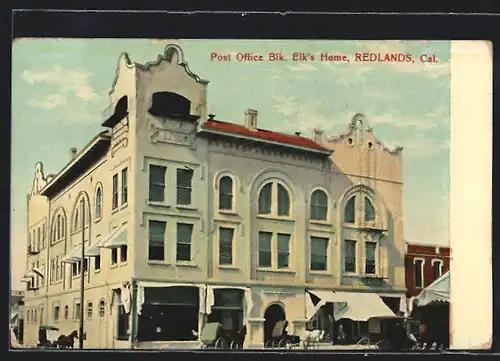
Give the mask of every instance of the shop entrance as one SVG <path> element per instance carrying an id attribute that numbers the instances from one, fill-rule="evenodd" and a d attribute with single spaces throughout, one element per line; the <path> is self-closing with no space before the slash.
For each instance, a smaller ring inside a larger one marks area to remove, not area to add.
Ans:
<path id="1" fill-rule="evenodd" d="M 273 328 L 278 321 L 286 320 L 286 316 L 284 308 L 281 304 L 270 304 L 266 310 L 264 316 L 265 321 L 264 322 L 264 344 L 266 344 L 268 340 L 270 340 L 272 336 Z"/>

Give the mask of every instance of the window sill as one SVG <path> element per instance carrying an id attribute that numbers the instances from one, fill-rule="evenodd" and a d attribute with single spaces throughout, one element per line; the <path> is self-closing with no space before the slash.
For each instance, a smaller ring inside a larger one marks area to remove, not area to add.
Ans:
<path id="1" fill-rule="evenodd" d="M 332 272 L 328 270 L 310 270 L 309 273 L 313 275 L 332 276 Z"/>
<path id="2" fill-rule="evenodd" d="M 96 274 L 100 273 L 100 269 L 95 269 L 97 270 L 94 270 L 95 275 Z"/>
<path id="3" fill-rule="evenodd" d="M 239 270 L 240 268 L 234 265 L 230 265 L 220 264 L 218 266 L 219 269 L 234 270 Z"/>
<path id="4" fill-rule="evenodd" d="M 50 282 L 50 285 L 54 285 L 61 284 L 62 282 L 62 278 L 61 280 L 53 281 Z"/>
<path id="5" fill-rule="evenodd" d="M 295 274 L 295 271 L 288 269 L 269 268 L 258 267 L 257 270 L 257 271 L 262 272 L 276 273 L 291 274 Z"/>
<path id="6" fill-rule="evenodd" d="M 113 263 L 115 264 L 111 264 L 110 268 L 111 266 L 111 269 L 117 268 L 118 267 L 118 263 Z"/>
<path id="7" fill-rule="evenodd" d="M 125 266 L 127 265 L 127 261 L 123 262 L 120 262 L 119 265 L 120 267 Z"/>
<path id="8" fill-rule="evenodd" d="M 129 202 L 122 204 L 120 207 L 121 210 L 125 209 L 126 207 L 127 209 L 128 203 Z"/>
<path id="9" fill-rule="evenodd" d="M 147 205 L 154 207 L 159 207 L 166 208 L 168 209 L 172 207 L 170 205 L 163 202 L 153 201 L 147 201 Z"/>
<path id="10" fill-rule="evenodd" d="M 179 204 L 175 206 L 177 209 L 181 210 L 185 210 L 196 211 L 197 209 L 197 207 L 190 205 L 179 205 Z"/>
<path id="11" fill-rule="evenodd" d="M 361 277 L 363 276 L 355 272 L 348 272 L 344 271 L 343 274 L 343 276 L 348 277 Z"/>
<path id="12" fill-rule="evenodd" d="M 333 226 L 333 225 L 330 221 L 324 220 L 320 220 L 310 219 L 310 223 L 315 225 L 328 226 Z"/>
<path id="13" fill-rule="evenodd" d="M 119 210 L 119 208 L 118 207 L 114 208 L 111 212 L 111 215 L 116 214 Z"/>
<path id="14" fill-rule="evenodd" d="M 104 217 L 101 216 L 100 217 L 95 219 L 94 222 L 94 223 L 98 223 L 100 221 L 102 221 L 100 220 Z"/>
<path id="15" fill-rule="evenodd" d="M 197 268 L 198 266 L 198 265 L 189 261 L 176 261 L 175 266 L 178 267 L 186 267 Z"/>
<path id="16" fill-rule="evenodd" d="M 260 214 L 256 216 L 258 219 L 267 220 L 277 221 L 288 222 L 292 223 L 296 221 L 290 217 L 286 216 L 282 216 L 264 215 Z"/>
<path id="17" fill-rule="evenodd" d="M 170 266 L 170 264 L 163 260 L 149 260 L 146 262 L 150 265 L 157 266 Z"/>
<path id="18" fill-rule="evenodd" d="M 220 209 L 219 208 L 218 213 L 222 215 L 237 216 L 238 214 L 238 213 L 232 210 L 228 210 Z"/>

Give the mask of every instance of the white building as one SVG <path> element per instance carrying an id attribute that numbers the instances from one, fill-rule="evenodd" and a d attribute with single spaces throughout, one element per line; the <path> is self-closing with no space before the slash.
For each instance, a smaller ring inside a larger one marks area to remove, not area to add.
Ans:
<path id="1" fill-rule="evenodd" d="M 395 312 L 405 293 L 401 149 L 389 150 L 377 140 L 363 115 L 355 115 L 345 134 L 330 139 L 317 129 L 313 139 L 258 129 L 258 111 L 246 111 L 244 125 L 218 121 L 207 110 L 207 82 L 191 72 L 178 45 L 169 45 L 158 61 L 144 65 L 132 63 L 127 54 L 121 54 L 110 96 L 112 115 L 102 124 L 106 129 L 79 151 L 72 150 L 70 162 L 57 175 L 44 177 L 41 163 L 37 163 L 32 193 L 28 197 L 28 249 L 25 340 L 36 340 L 39 324 L 52 324 L 66 334 L 78 329 L 80 307 L 84 307 L 85 348 L 176 347 L 194 347 L 198 345 L 196 333 L 208 321 L 220 321 L 227 329 L 247 326 L 246 346 L 262 346 L 276 320 L 284 317 L 290 322 L 288 333 L 300 335 L 306 326 L 328 328 L 326 313 L 363 322 L 368 317 L 390 312 L 381 297 L 393 297 Z M 83 301 L 79 299 L 82 270 L 84 274 L 85 294 Z M 85 241 L 86 262 L 80 264 L 82 237 Z"/>

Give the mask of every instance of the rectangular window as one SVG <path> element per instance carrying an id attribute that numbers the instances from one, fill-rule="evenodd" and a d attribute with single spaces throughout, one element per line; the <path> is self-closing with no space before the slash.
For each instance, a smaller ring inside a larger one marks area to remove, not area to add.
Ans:
<path id="1" fill-rule="evenodd" d="M 122 245 L 120 248 L 120 262 L 123 263 L 127 261 L 128 252 L 128 248 L 127 245 Z"/>
<path id="2" fill-rule="evenodd" d="M 153 165 L 149 165 L 149 201 L 159 202 L 163 202 L 165 199 L 164 195 L 165 191 L 165 183 L 166 167 Z"/>
<path id="3" fill-rule="evenodd" d="M 77 276 L 79 273 L 79 262 L 74 262 L 76 263 L 72 263 L 72 274 L 73 276 Z"/>
<path id="4" fill-rule="evenodd" d="M 56 304 L 58 305 L 54 305 L 54 309 L 53 318 L 54 322 L 57 322 L 59 320 L 60 314 L 60 305 Z"/>
<path id="5" fill-rule="evenodd" d="M 346 240 L 345 243 L 345 248 L 344 259 L 345 263 L 344 268 L 346 273 L 347 272 L 356 273 L 356 241 L 352 240 Z"/>
<path id="6" fill-rule="evenodd" d="M 151 260 L 164 260 L 165 256 L 165 238 L 166 222 L 156 221 L 151 220 L 149 223 L 149 236 L 148 259 Z"/>
<path id="7" fill-rule="evenodd" d="M 46 231 L 45 224 L 43 224 L 42 227 L 42 248 L 45 248 L 46 234 L 45 236 Z"/>
<path id="8" fill-rule="evenodd" d="M 192 224 L 177 223 L 177 253 L 176 257 L 177 261 L 191 261 L 191 241 L 193 228 Z"/>
<path id="9" fill-rule="evenodd" d="M 100 270 L 101 259 L 100 255 L 98 255 L 94 257 L 94 266 L 95 270 Z"/>
<path id="10" fill-rule="evenodd" d="M 366 242 L 365 245 L 365 274 L 376 274 L 376 254 L 377 244 L 374 242 Z"/>
<path id="11" fill-rule="evenodd" d="M 278 234 L 278 260 L 277 267 L 282 269 L 285 268 L 289 268 L 290 248 L 290 239 L 291 235 L 289 234 Z"/>
<path id="12" fill-rule="evenodd" d="M 116 248 L 112 248 L 111 251 L 111 263 L 112 265 L 116 265 L 118 261 L 118 249 Z"/>
<path id="13" fill-rule="evenodd" d="M 414 260 L 414 267 L 415 283 L 415 287 L 418 288 L 423 288 L 423 261 L 421 260 Z"/>
<path id="14" fill-rule="evenodd" d="M 271 261 L 272 259 L 271 243 L 272 239 L 272 233 L 268 232 L 259 232 L 259 267 L 271 267 L 272 265 Z"/>
<path id="15" fill-rule="evenodd" d="M 112 208 L 113 210 L 117 208 L 118 206 L 118 176 L 116 173 L 114 176 L 113 174 L 112 187 Z"/>
<path id="16" fill-rule="evenodd" d="M 118 297 L 118 304 L 117 306 L 118 310 L 116 322 L 117 322 L 117 339 L 120 340 L 128 340 L 129 338 L 129 314 L 126 313 L 120 297 Z"/>
<path id="17" fill-rule="evenodd" d="M 88 271 L 89 261 L 88 263 L 88 258 L 85 258 L 83 264 L 83 272 L 85 275 Z"/>
<path id="18" fill-rule="evenodd" d="M 224 265 L 233 265 L 233 248 L 234 228 L 227 228 L 219 227 L 219 264 Z"/>
<path id="19" fill-rule="evenodd" d="M 128 199 L 128 189 L 127 182 L 128 184 L 127 177 L 128 168 L 124 168 L 121 173 L 121 203 L 122 205 L 127 203 Z"/>
<path id="20" fill-rule="evenodd" d="M 311 237 L 311 270 L 316 271 L 325 271 L 328 269 L 328 265 L 327 261 L 328 259 L 327 255 L 329 239 L 320 237 Z"/>
<path id="21" fill-rule="evenodd" d="M 442 263 L 439 261 L 435 261 L 433 264 L 433 272 L 434 280 L 436 280 L 441 276 L 442 270 Z"/>
<path id="22" fill-rule="evenodd" d="M 81 306 L 79 301 L 75 301 L 74 314 L 74 320 L 79 320 L 80 318 L 80 308 Z"/>
<path id="23" fill-rule="evenodd" d="M 191 205 L 193 169 L 177 169 L 177 205 Z"/>

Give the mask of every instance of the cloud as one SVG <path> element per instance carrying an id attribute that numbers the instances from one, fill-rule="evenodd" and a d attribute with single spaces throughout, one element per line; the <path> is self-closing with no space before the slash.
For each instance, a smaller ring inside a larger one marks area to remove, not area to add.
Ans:
<path id="1" fill-rule="evenodd" d="M 388 125 L 397 128 L 413 128 L 417 130 L 427 130 L 434 129 L 440 126 L 440 125 L 449 123 L 449 115 L 445 106 L 440 106 L 430 110 L 424 117 L 409 116 L 397 111 L 390 111 L 381 115 L 371 116 L 369 118 L 370 125 Z"/>
<path id="2" fill-rule="evenodd" d="M 301 63 L 295 66 L 285 66 L 291 71 L 316 71 L 317 69 L 316 67 L 310 64 L 305 63 Z"/>
<path id="3" fill-rule="evenodd" d="M 27 104 L 34 107 L 49 109 L 55 108 L 61 105 L 65 105 L 66 103 L 66 98 L 63 96 L 59 94 L 53 94 L 48 96 L 44 99 L 29 99 L 27 100 Z"/>
<path id="4" fill-rule="evenodd" d="M 89 84 L 89 78 L 91 74 L 81 69 L 75 70 L 63 70 L 59 65 L 55 65 L 52 69 L 46 71 L 38 72 L 30 70 L 25 70 L 20 76 L 28 83 L 32 85 L 36 83 L 45 83 L 59 86 L 61 91 L 74 93 L 75 96 L 85 101 L 94 101 L 98 99 L 98 97 L 94 90 Z"/>
<path id="5" fill-rule="evenodd" d="M 324 66 L 331 70 L 334 74 L 334 78 L 336 82 L 342 85 L 351 85 L 355 83 L 364 83 L 367 79 L 367 75 L 373 72 L 374 66 L 365 64 L 357 63 L 342 64 L 340 65 L 329 62 L 322 62 L 323 66 Z"/>

